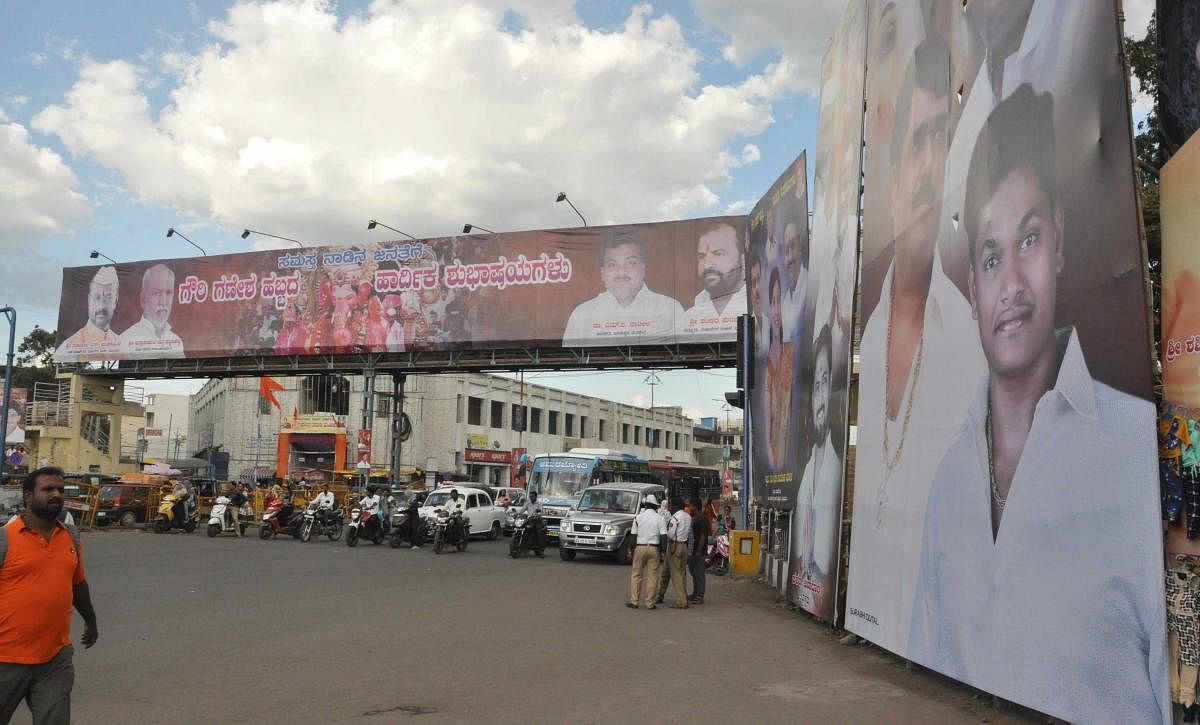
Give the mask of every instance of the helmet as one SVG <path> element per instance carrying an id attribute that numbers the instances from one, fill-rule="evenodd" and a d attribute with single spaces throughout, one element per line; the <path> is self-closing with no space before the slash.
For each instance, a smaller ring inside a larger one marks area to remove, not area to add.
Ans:
<path id="1" fill-rule="evenodd" d="M 652 494 L 648 494 L 643 501 L 644 504 L 651 506 L 658 507 L 659 503 L 656 497 Z"/>

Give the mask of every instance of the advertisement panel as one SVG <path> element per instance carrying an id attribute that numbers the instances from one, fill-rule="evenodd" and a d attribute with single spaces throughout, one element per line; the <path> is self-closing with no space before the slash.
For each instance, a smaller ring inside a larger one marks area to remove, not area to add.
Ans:
<path id="1" fill-rule="evenodd" d="M 745 313 L 744 269 L 738 239 L 745 217 L 721 217 L 664 223 L 454 237 L 416 241 L 373 243 L 341 248 L 321 247 L 64 269 L 57 362 L 151 358 L 215 358 L 255 354 L 295 355 L 538 346 L 573 347 L 734 341 L 737 315 Z"/>
<path id="2" fill-rule="evenodd" d="M 5 430 L 5 441 L 6 445 L 20 444 L 25 442 L 26 409 L 28 390 L 24 388 L 10 388 L 8 413 Z"/>
<path id="3" fill-rule="evenodd" d="M 748 282 L 755 325 L 754 384 L 748 399 L 755 430 L 763 432 L 751 438 L 755 494 L 768 506 L 787 511 L 795 506 L 799 477 L 801 410 L 809 395 L 802 385 L 795 385 L 805 353 L 811 345 L 812 308 L 807 302 L 809 251 L 807 200 L 806 154 L 802 152 L 757 204 L 750 217 Z"/>
<path id="4" fill-rule="evenodd" d="M 831 622 L 836 614 L 844 473 L 847 441 L 852 318 L 857 266 L 866 31 L 864 1 L 851 1 L 822 63 L 819 133 L 815 175 L 807 302 L 813 309 L 811 335 L 797 384 L 809 393 L 809 405 L 799 413 L 805 422 L 800 440 L 804 464 L 791 522 L 789 599 L 802 609 Z"/>
<path id="5" fill-rule="evenodd" d="M 889 650 L 976 687 L 1066 720 L 1080 722 L 1169 722 L 1165 617 L 1147 300 L 1134 185 L 1130 120 L 1115 2 L 976 2 L 895 3 L 869 2 L 862 313 L 857 443 L 846 627 Z"/>

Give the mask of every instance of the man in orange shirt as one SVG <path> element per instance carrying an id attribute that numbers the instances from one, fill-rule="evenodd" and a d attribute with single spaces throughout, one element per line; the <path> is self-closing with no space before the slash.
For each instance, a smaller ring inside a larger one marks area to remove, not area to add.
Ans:
<path id="1" fill-rule="evenodd" d="M 23 699 L 29 706 L 34 724 L 70 723 L 70 695 L 74 679 L 70 626 L 72 606 L 79 611 L 86 625 L 82 640 L 85 649 L 95 644 L 99 632 L 75 532 L 57 520 L 63 506 L 65 484 L 61 468 L 45 467 L 33 471 L 22 481 L 26 512 L 6 525 L 0 533 L 8 543 L 0 568 L 0 722 L 8 722 Z"/>

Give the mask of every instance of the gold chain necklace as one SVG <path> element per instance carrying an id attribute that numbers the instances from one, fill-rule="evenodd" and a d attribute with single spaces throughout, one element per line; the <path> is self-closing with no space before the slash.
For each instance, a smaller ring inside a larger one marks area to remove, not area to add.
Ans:
<path id="1" fill-rule="evenodd" d="M 916 389 L 922 368 L 924 339 L 924 330 L 923 325 L 912 367 L 912 386 L 905 385 L 906 400 L 903 420 L 898 444 L 894 453 L 891 451 L 890 438 L 888 431 L 888 419 L 887 388 L 890 375 L 890 352 L 893 336 L 893 306 L 895 293 L 895 284 L 894 279 L 890 290 L 885 362 L 883 440 L 883 454 L 885 466 L 885 474 L 877 492 L 876 524 L 881 526 L 884 506 L 887 501 L 886 488 L 892 474 L 901 459 L 909 426 Z"/>
<path id="2" fill-rule="evenodd" d="M 992 500 L 998 511 L 1002 516 L 1006 503 L 1006 497 L 1002 497 L 999 492 L 995 474 L 995 470 L 992 435 L 992 408 L 989 394 L 987 413 L 985 425 L 985 432 L 987 444 L 989 475 Z"/>

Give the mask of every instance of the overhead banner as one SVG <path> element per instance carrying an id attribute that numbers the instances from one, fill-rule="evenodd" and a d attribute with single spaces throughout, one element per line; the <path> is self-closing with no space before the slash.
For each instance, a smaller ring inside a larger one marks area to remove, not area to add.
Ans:
<path id="1" fill-rule="evenodd" d="M 865 1 L 851 0 L 822 62 L 819 134 L 814 186 L 814 202 L 806 303 L 813 308 L 811 334 L 797 384 L 808 393 L 809 405 L 799 413 L 806 422 L 801 439 L 803 470 L 791 521 L 789 599 L 802 609 L 830 622 L 836 617 L 844 474 L 847 443 L 852 319 L 857 267 L 866 30 Z"/>
<path id="2" fill-rule="evenodd" d="M 802 405 L 808 401 L 808 391 L 797 383 L 804 357 L 811 345 L 812 308 L 807 303 L 809 256 L 806 155 L 803 151 L 759 202 L 750 216 L 748 279 L 754 323 L 754 383 L 749 396 L 755 434 L 751 439 L 755 496 L 772 508 L 791 510 L 795 505 L 800 475 Z"/>
<path id="3" fill-rule="evenodd" d="M 1150 340 L 1133 166 L 1132 135 L 1115 2 L 973 2 L 896 3 L 873 0 L 868 5 L 868 40 L 861 350 L 855 480 L 845 627 L 891 651 L 983 690 L 1071 722 L 1170 722 Z"/>
<path id="4" fill-rule="evenodd" d="M 24 388 L 10 388 L 8 413 L 5 430 L 5 443 L 8 445 L 21 444 L 25 442 L 26 410 L 28 395 L 28 390 Z"/>
<path id="5" fill-rule="evenodd" d="M 226 357 L 259 354 L 291 355 L 540 346 L 571 347 L 734 342 L 737 317 L 747 311 L 741 237 L 746 217 L 719 217 L 663 223 L 454 237 L 416 241 L 372 243 L 350 247 L 320 247 L 64 269 L 56 361 Z"/>

